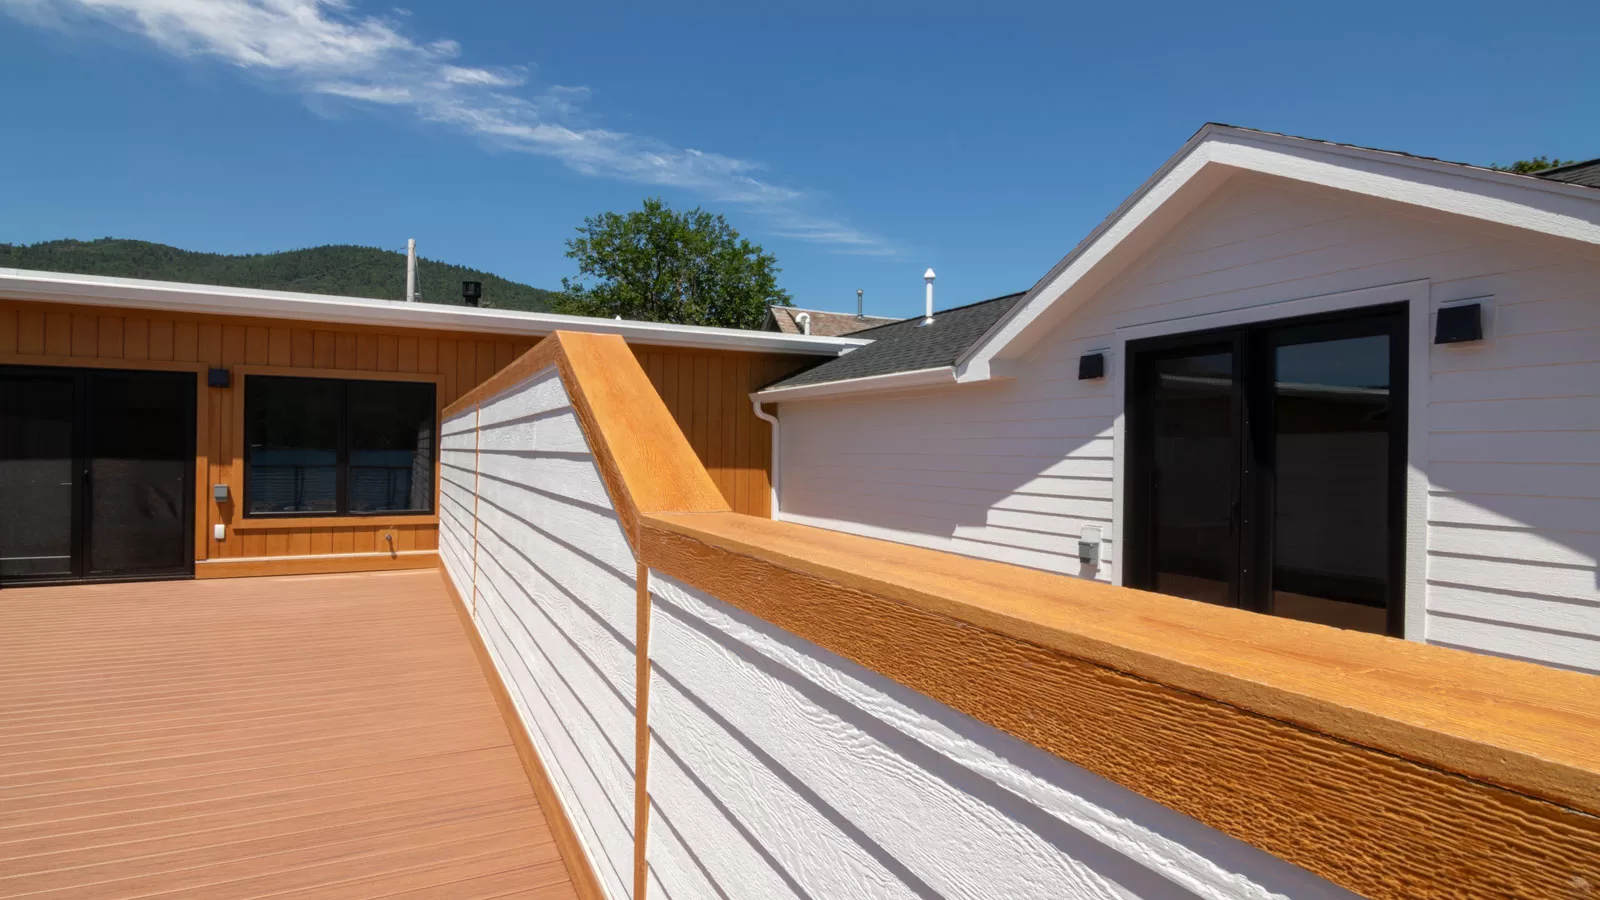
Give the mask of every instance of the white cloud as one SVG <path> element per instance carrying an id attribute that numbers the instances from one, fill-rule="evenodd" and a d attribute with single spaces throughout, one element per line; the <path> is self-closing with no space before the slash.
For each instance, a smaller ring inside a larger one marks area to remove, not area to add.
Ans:
<path id="1" fill-rule="evenodd" d="M 586 121 L 582 105 L 588 98 L 587 88 L 562 86 L 512 92 L 528 83 L 524 67 L 476 67 L 460 65 L 461 45 L 449 39 L 419 41 L 403 33 L 395 20 L 357 13 L 345 0 L 0 0 L 0 6 L 24 21 L 64 28 L 85 20 L 98 20 L 145 37 L 169 53 L 186 57 L 210 58 L 281 81 L 304 94 L 341 98 L 359 104 L 408 109 L 424 121 L 451 127 L 500 147 L 552 158 L 583 174 L 689 190 L 712 201 L 740 205 L 767 218 L 775 234 L 856 254 L 890 255 L 893 250 L 880 239 L 814 212 L 814 201 L 801 191 L 758 178 L 759 165 L 720 154 L 676 147 L 651 138 L 595 127 Z"/>

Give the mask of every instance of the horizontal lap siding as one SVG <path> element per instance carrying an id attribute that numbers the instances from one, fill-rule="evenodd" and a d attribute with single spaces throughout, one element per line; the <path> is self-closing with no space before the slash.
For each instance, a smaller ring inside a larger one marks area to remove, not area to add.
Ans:
<path id="1" fill-rule="evenodd" d="M 1430 347 L 1429 407 L 1415 411 L 1427 424 L 1429 587 L 1427 605 L 1427 640 L 1600 671 L 1600 635 L 1592 615 L 1600 599 L 1600 261 L 1547 244 L 1523 243 L 1374 201 L 1256 179 L 1240 179 L 1204 204 L 1152 251 L 1115 277 L 1024 356 L 1019 377 L 1008 381 L 864 399 L 785 404 L 781 414 L 785 519 L 1110 581 L 1117 580 L 1122 549 L 1108 542 L 1097 570 L 1080 568 L 1074 546 L 1082 527 L 1096 524 L 1111 538 L 1112 430 L 1123 403 L 1121 377 L 1082 383 L 1075 378 L 1078 356 L 1110 345 L 1118 328 L 1418 279 L 1430 279 L 1432 304 L 1492 294 L 1489 341 L 1477 346 Z"/>
<path id="2" fill-rule="evenodd" d="M 176 314 L 6 300 L 0 298 L 0 361 L 16 364 L 72 365 L 75 358 L 124 361 L 134 370 L 149 362 L 192 362 L 231 369 L 245 365 L 442 375 L 437 400 L 440 409 L 497 371 L 501 357 L 513 358 L 531 348 L 533 339 L 496 340 L 468 334 L 372 328 L 319 323 Z M 196 527 L 211 559 L 377 552 L 391 549 L 383 535 L 390 534 L 396 551 L 438 549 L 438 527 L 432 524 L 405 524 L 402 517 L 387 518 L 380 524 L 234 532 L 237 517 L 225 515 L 213 501 L 197 510 Z M 237 402 L 242 402 L 242 385 L 236 380 L 233 388 L 205 390 L 204 433 L 199 435 L 197 452 L 208 460 L 204 485 L 227 484 L 235 499 L 243 495 L 242 436 L 234 434 Z M 212 524 L 229 524 L 226 540 L 210 540 Z"/>
<path id="3" fill-rule="evenodd" d="M 651 572 L 651 831 L 648 851 L 654 897 L 682 900 L 706 897 L 993 897 L 1080 900 L 1139 897 L 1344 898 L 1351 895 L 1317 878 L 927 698 L 658 572 Z"/>
<path id="4" fill-rule="evenodd" d="M 636 569 L 633 555 L 562 384 L 552 367 L 488 401 L 480 408 L 476 434 L 464 431 L 459 443 L 475 438 L 478 486 L 475 577 L 470 558 L 473 536 L 465 535 L 467 549 L 454 551 L 455 526 L 445 525 L 442 561 L 466 598 L 476 593 L 475 621 L 604 887 L 612 897 L 627 897 L 632 880 L 634 778 Z M 470 488 L 459 505 L 472 503 Z"/>
<path id="5" fill-rule="evenodd" d="M 441 429 L 441 457 L 438 549 L 444 570 L 452 580 L 460 596 L 470 603 L 476 603 L 473 585 L 475 562 L 473 553 L 477 523 L 476 492 L 478 460 L 477 447 L 477 412 L 474 408 L 443 422 Z"/>

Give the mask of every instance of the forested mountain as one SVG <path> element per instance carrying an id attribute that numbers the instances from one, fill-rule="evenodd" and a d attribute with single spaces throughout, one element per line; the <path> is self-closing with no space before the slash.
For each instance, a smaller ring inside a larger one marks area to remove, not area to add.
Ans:
<path id="1" fill-rule="evenodd" d="M 404 253 L 369 247 L 334 245 L 264 254 L 230 255 L 195 252 L 146 241 L 106 238 L 91 241 L 59 240 L 27 245 L 0 244 L 0 267 L 15 268 L 395 300 L 403 299 L 406 266 Z M 419 258 L 418 281 L 423 301 L 461 305 L 461 281 L 481 281 L 485 307 L 549 312 L 559 293 L 510 281 L 481 271 Z"/>

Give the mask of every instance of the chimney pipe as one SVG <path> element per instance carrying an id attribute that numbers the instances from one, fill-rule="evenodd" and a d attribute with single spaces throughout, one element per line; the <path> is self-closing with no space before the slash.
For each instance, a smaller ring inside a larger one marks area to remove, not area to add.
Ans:
<path id="1" fill-rule="evenodd" d="M 923 276 L 926 284 L 925 315 L 922 325 L 929 325 L 934 321 L 933 315 L 934 281 L 936 277 L 935 271 L 930 268 L 925 271 Z"/>
<path id="2" fill-rule="evenodd" d="M 857 289 L 856 294 L 857 294 L 858 306 L 857 319 L 865 319 L 864 313 L 863 298 L 864 291 L 861 289 Z"/>
<path id="3" fill-rule="evenodd" d="M 811 316 L 806 312 L 801 312 L 795 315 L 794 319 L 796 323 L 801 329 L 803 334 L 809 336 L 811 333 Z"/>
<path id="4" fill-rule="evenodd" d="M 403 299 L 408 302 L 413 302 L 417 301 L 416 290 L 416 263 L 416 241 L 408 238 L 407 245 L 407 262 L 405 295 Z"/>

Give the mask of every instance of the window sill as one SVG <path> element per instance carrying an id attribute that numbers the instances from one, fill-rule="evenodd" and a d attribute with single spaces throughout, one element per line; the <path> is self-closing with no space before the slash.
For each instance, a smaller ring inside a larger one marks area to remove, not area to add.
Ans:
<path id="1" fill-rule="evenodd" d="M 439 518 L 436 513 L 422 514 L 409 514 L 397 513 L 391 514 L 287 517 L 241 517 L 230 525 L 234 532 L 288 530 L 321 527 L 345 527 L 386 528 L 421 525 L 436 526 Z"/>

